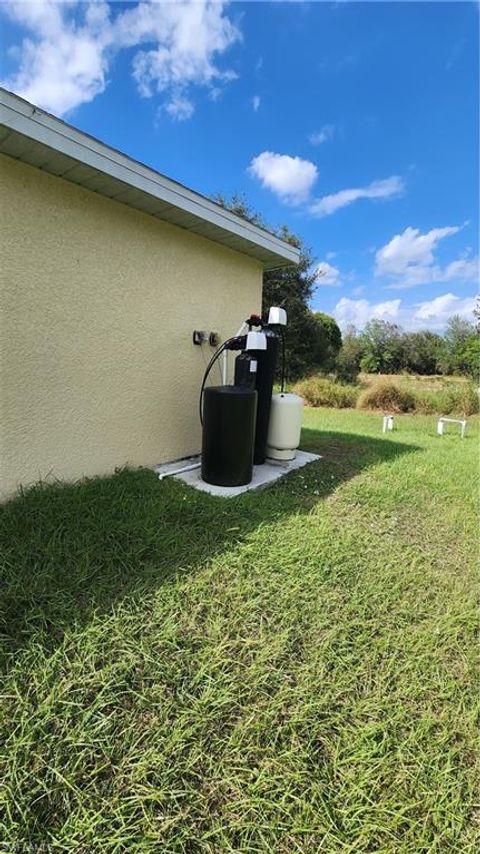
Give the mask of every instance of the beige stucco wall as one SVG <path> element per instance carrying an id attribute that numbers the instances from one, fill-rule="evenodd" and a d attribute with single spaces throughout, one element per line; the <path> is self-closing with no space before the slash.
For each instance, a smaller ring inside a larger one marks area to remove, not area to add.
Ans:
<path id="1" fill-rule="evenodd" d="M 190 340 L 194 328 L 218 331 L 223 338 L 235 332 L 244 316 L 261 308 L 261 265 L 250 258 L 6 157 L 0 154 L 1 241 L 0 438 L 1 463 L 0 488 L 3 494 L 42 478 L 75 479 L 85 475 L 110 472 L 119 465 L 151 465 L 200 451 L 198 392 L 206 361 L 213 352 L 209 346 L 195 347 Z"/>

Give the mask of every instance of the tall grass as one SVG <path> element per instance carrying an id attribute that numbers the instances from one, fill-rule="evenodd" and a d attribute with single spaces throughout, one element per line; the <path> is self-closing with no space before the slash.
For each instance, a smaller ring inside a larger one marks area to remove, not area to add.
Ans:
<path id="1" fill-rule="evenodd" d="M 326 377 L 315 375 L 300 381 L 293 387 L 293 391 L 303 397 L 307 405 L 314 407 L 355 408 L 395 412 L 413 412 L 423 414 L 461 415 L 465 417 L 478 413 L 480 409 L 480 400 L 478 391 L 472 382 L 447 378 L 431 378 L 432 382 L 428 383 L 428 378 L 421 382 L 415 377 L 390 377 L 383 375 L 379 377 L 362 376 L 359 386 L 345 384 Z"/>
<path id="2" fill-rule="evenodd" d="M 357 401 L 357 407 L 363 409 L 378 409 L 396 413 L 405 412 L 410 412 L 415 410 L 416 402 L 415 395 L 408 390 L 389 380 L 380 380 L 364 390 L 360 395 Z"/>
<path id="3" fill-rule="evenodd" d="M 416 402 L 415 410 L 423 414 L 457 414 L 467 416 L 475 414 L 479 412 L 479 396 L 477 391 L 472 383 L 466 383 L 460 384 L 448 383 L 438 391 L 420 391 L 416 392 L 415 397 Z"/>
<path id="4" fill-rule="evenodd" d="M 353 408 L 355 406 L 358 394 L 358 390 L 356 386 L 346 384 L 316 375 L 305 379 L 299 382 L 294 386 L 293 391 L 305 399 L 306 404 L 313 407 Z"/>

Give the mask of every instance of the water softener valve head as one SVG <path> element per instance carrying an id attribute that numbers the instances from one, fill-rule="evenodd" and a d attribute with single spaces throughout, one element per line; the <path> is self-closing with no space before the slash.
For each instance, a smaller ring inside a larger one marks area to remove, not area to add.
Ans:
<path id="1" fill-rule="evenodd" d="M 269 309 L 268 320 L 268 325 L 278 325 L 287 326 L 287 315 L 285 309 L 278 307 L 273 306 Z"/>
<path id="2" fill-rule="evenodd" d="M 267 350 L 267 344 L 265 334 L 262 332 L 252 332 L 252 331 L 247 334 L 246 339 L 246 343 L 245 350 Z"/>

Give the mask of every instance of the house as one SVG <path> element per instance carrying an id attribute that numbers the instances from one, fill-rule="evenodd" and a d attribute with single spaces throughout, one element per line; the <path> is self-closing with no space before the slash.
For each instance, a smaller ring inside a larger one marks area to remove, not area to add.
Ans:
<path id="1" fill-rule="evenodd" d="M 124 465 L 149 466 L 199 452 L 198 394 L 205 364 L 214 351 L 207 343 L 196 347 L 192 341 L 193 329 L 215 331 L 222 340 L 234 333 L 244 318 L 261 307 L 262 271 L 298 262 L 298 251 L 280 239 L 238 217 L 204 197 L 89 136 L 5 90 L 0 90 L 1 273 L 0 488 L 4 496 L 17 487 L 50 477 L 69 479 L 109 472 Z"/>

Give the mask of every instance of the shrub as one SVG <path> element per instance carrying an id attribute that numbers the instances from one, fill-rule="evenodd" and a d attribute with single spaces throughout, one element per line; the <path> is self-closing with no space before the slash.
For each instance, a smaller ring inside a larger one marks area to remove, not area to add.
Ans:
<path id="1" fill-rule="evenodd" d="M 322 406 L 336 408 L 343 408 L 354 407 L 357 399 L 358 392 L 357 388 L 318 375 L 314 375 L 299 382 L 292 388 L 293 392 L 304 398 L 307 405 L 314 407 L 318 407 Z"/>
<path id="2" fill-rule="evenodd" d="M 439 395 L 440 401 L 440 414 L 460 414 L 466 416 L 478 413 L 480 408 L 479 394 L 472 383 L 462 383 L 456 384 L 450 383 L 442 389 Z"/>
<path id="3" fill-rule="evenodd" d="M 442 403 L 442 395 L 441 391 L 431 391 L 415 390 L 415 410 L 417 413 L 426 415 L 433 414 L 443 414 Z"/>
<path id="4" fill-rule="evenodd" d="M 307 405 L 314 407 L 348 408 L 356 406 L 362 409 L 369 409 L 395 413 L 416 412 L 420 414 L 457 415 L 468 416 L 480 412 L 480 399 L 479 394 L 473 383 L 464 381 L 456 382 L 443 380 L 440 387 L 434 385 L 432 388 L 416 387 L 408 387 L 389 378 L 372 379 L 363 377 L 360 386 L 349 385 L 320 375 L 313 375 L 297 383 L 291 390 L 304 398 Z"/>
<path id="5" fill-rule="evenodd" d="M 395 413 L 412 411 L 415 407 L 415 397 L 411 392 L 399 386 L 395 383 L 389 380 L 381 380 L 374 383 L 363 391 L 358 400 L 357 407 L 364 409 L 377 409 Z"/>
<path id="6" fill-rule="evenodd" d="M 472 383 L 456 383 L 448 382 L 441 389 L 434 391 L 430 390 L 415 392 L 415 410 L 421 414 L 458 415 L 468 416 L 480 412 L 480 401 L 478 393 Z"/>

